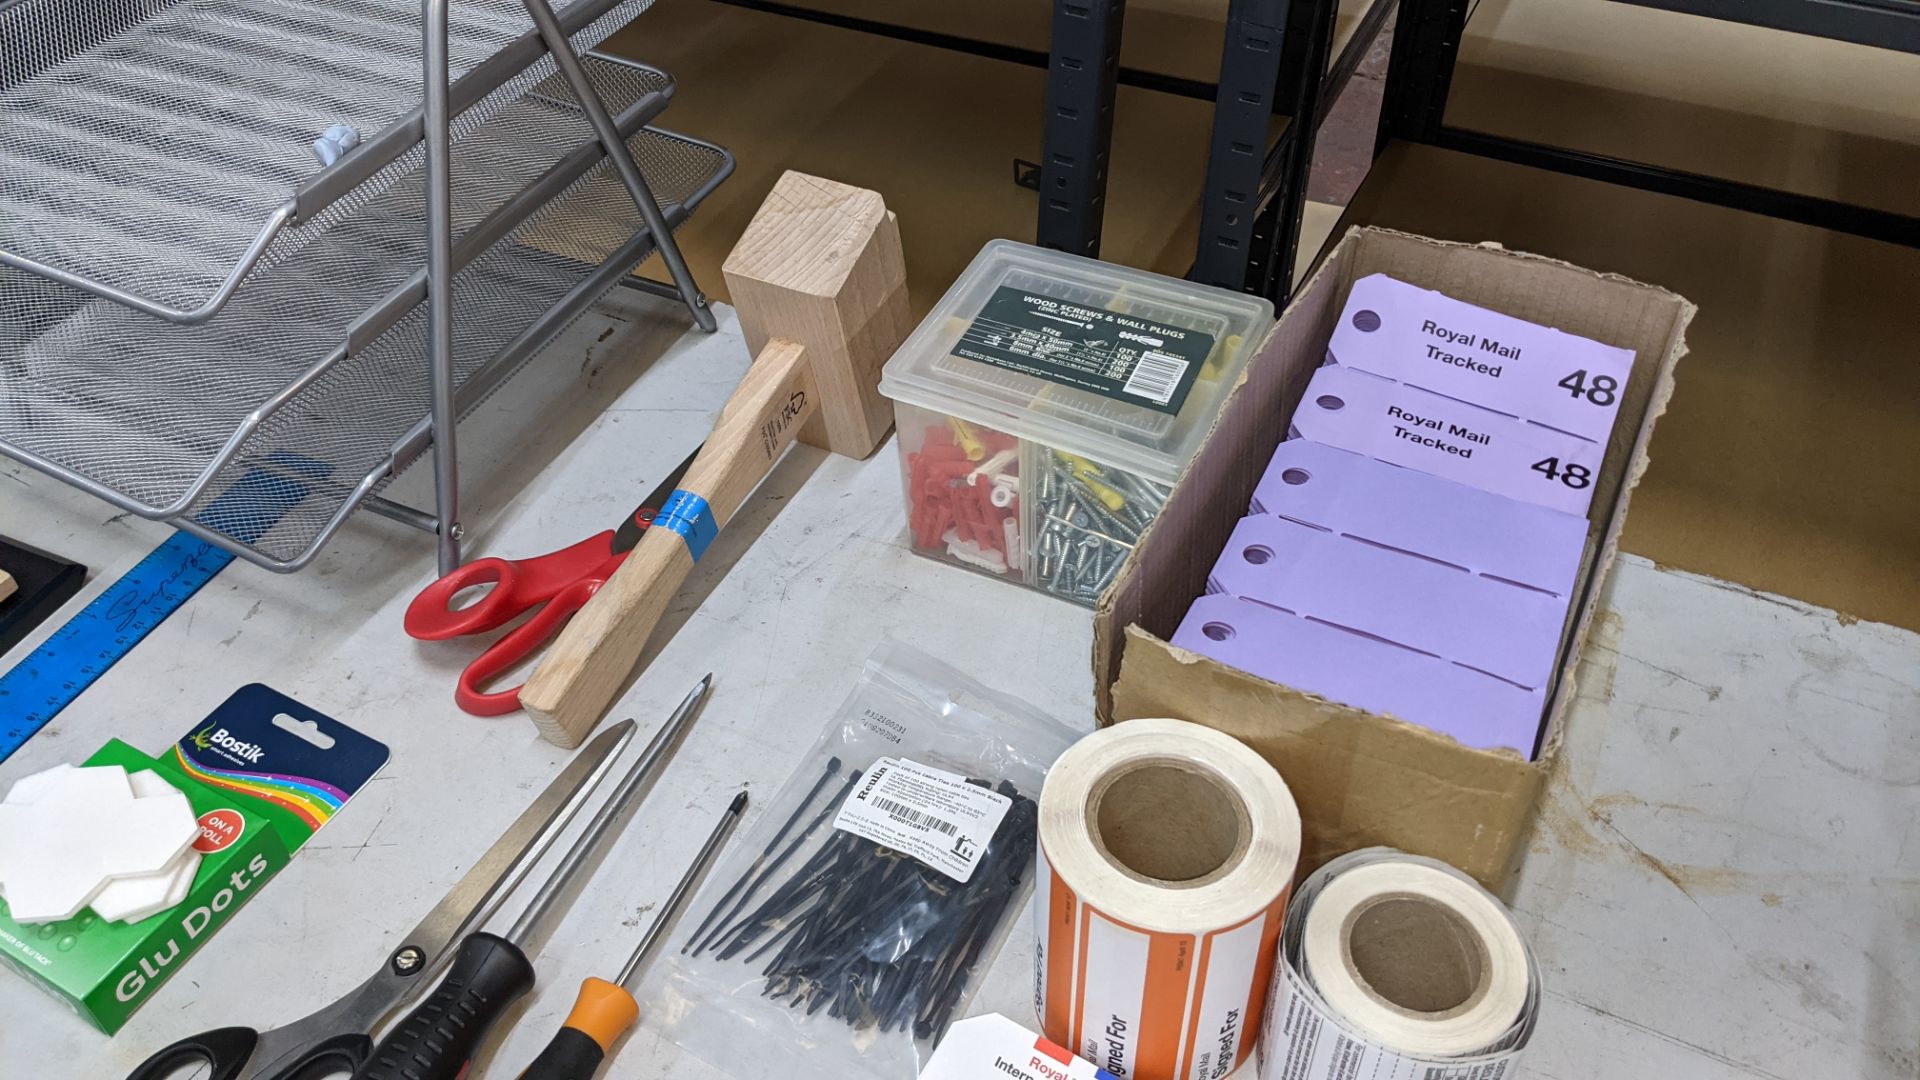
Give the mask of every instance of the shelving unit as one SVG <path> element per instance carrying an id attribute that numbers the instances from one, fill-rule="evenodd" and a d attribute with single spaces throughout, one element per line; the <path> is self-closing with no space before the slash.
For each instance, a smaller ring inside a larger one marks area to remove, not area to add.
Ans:
<path id="1" fill-rule="evenodd" d="M 1213 101 L 1206 178 L 1199 194 L 1200 232 L 1187 279 L 1282 300 L 1289 292 L 1316 135 L 1336 100 L 1396 8 L 1398 0 L 1363 0 L 1352 32 L 1336 53 L 1339 0 L 1226 0 L 1221 61 L 1216 84 L 1128 78 L 1128 69 L 1118 66 L 1127 0 L 1056 0 L 1052 22 L 1046 102 L 1044 161 L 1030 181 L 1041 197 L 1035 242 L 1046 247 L 1098 258 L 1103 223 L 1117 84 Z"/>
<path id="2" fill-rule="evenodd" d="M 543 0 L 470 0 L 447 26 L 445 0 L 118 0 L 80 18 L 72 0 L 27 0 L 0 8 L 0 39 L 26 44 L 0 58 L 0 451 L 143 516 L 169 521 L 272 570 L 301 568 L 362 504 L 439 534 L 443 568 L 459 559 L 453 425 L 569 321 L 658 250 L 697 323 L 710 330 L 712 317 L 672 243 L 673 232 L 733 169 L 724 149 L 650 126 L 674 93 L 666 73 L 622 60 L 578 53 L 642 13 L 650 0 L 580 0 L 552 13 Z M 398 471 L 434 447 L 438 497 L 433 513 L 381 502 L 377 495 Z M 310 143 L 334 124 L 352 124 L 362 142 L 332 165 L 322 165 Z"/>
<path id="3" fill-rule="evenodd" d="M 1471 0 L 1399 0 L 1401 6 L 1385 93 L 1376 157 L 1391 141 L 1413 142 L 1742 210 L 1910 247 L 1920 247 L 1920 217 L 1579 150 L 1448 125 L 1445 112 L 1465 27 L 1472 10 Z M 1859 45 L 1920 55 L 1920 0 L 1622 0 L 1636 5 L 1700 17 L 1836 39 Z"/>
<path id="4" fill-rule="evenodd" d="M 1920 3 L 1915 0 L 1617 0 L 1643 6 L 1907 52 L 1920 54 Z"/>

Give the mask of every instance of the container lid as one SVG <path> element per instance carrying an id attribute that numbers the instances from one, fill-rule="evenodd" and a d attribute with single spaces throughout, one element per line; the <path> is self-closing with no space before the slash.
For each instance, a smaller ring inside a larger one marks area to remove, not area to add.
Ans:
<path id="1" fill-rule="evenodd" d="M 1193 456 L 1229 390 L 1274 321 L 1272 304 L 1264 299 L 1004 240 L 988 243 L 884 368 L 880 390 L 894 400 L 945 413 L 1171 485 Z"/>

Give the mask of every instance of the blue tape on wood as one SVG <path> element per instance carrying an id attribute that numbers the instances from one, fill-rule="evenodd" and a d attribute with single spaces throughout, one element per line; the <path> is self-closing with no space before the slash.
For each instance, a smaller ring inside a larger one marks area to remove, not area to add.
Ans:
<path id="1" fill-rule="evenodd" d="M 682 537 L 693 560 L 698 562 L 718 532 L 717 521 L 707 501 L 702 496 L 678 488 L 669 497 L 653 521 L 651 528 L 664 528 Z"/>
<path id="2" fill-rule="evenodd" d="M 0 762 L 5 760 L 234 559 L 235 555 L 186 533 L 177 533 L 145 557 L 0 677 Z M 198 522 L 248 544 L 256 541 L 309 493 L 311 480 L 323 479 L 332 469 L 323 462 L 277 451 L 268 459 L 278 468 L 249 472 L 196 516 Z"/>

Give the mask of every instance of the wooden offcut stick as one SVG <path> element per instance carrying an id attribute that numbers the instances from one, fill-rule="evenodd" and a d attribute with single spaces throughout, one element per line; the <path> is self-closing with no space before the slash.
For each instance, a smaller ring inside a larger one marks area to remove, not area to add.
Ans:
<path id="1" fill-rule="evenodd" d="M 839 454 L 864 459 L 882 442 L 893 421 L 890 403 L 877 391 L 881 368 L 912 327 L 897 223 L 877 193 L 790 171 L 780 178 L 724 264 L 724 276 L 755 362 L 718 417 L 715 428 L 676 492 L 623 564 L 562 631 L 519 695 L 544 738 L 565 747 L 577 746 L 605 713 L 635 668 L 657 623 L 713 535 L 725 527 L 795 438 Z"/>

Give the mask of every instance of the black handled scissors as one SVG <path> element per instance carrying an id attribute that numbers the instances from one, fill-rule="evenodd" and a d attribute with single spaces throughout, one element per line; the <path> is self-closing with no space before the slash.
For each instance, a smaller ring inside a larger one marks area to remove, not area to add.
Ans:
<path id="1" fill-rule="evenodd" d="M 212 1067 L 211 1080 L 307 1080 L 357 1071 L 373 1052 L 372 1033 L 393 1010 L 428 984 L 452 955 L 450 946 L 483 922 L 556 840 L 635 733 L 632 720 L 613 725 L 585 747 L 390 954 L 378 972 L 336 1002 L 292 1024 L 262 1032 L 248 1027 L 221 1027 L 182 1039 L 155 1053 L 132 1072 L 127 1080 L 158 1080 L 189 1064 L 204 1063 Z"/>

